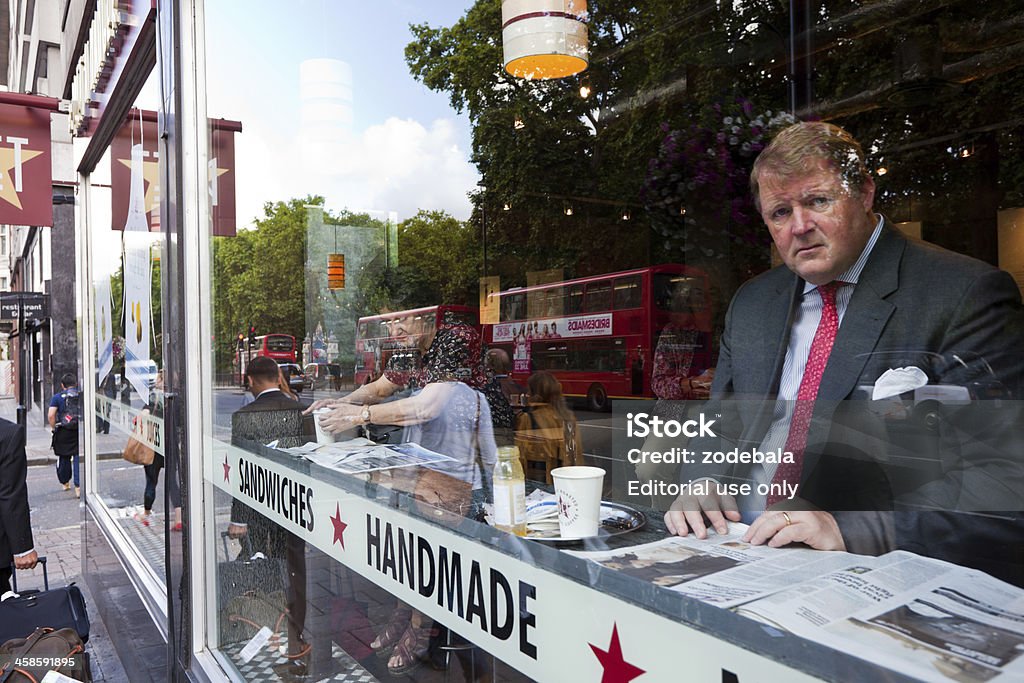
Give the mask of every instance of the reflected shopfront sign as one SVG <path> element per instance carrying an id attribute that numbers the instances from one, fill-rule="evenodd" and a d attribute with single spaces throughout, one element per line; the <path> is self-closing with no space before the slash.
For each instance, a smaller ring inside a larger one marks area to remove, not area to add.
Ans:
<path id="1" fill-rule="evenodd" d="M 50 108 L 0 103 L 0 224 L 35 226 L 52 226 L 52 192 Z"/>
<path id="2" fill-rule="evenodd" d="M 132 110 L 111 143 L 112 230 L 160 232 L 160 188 L 158 115 L 155 111 Z M 211 148 L 210 153 L 208 187 L 214 236 L 234 236 L 236 228 L 235 167 L 234 134 L 242 131 L 240 122 L 220 119 L 210 121 Z"/>

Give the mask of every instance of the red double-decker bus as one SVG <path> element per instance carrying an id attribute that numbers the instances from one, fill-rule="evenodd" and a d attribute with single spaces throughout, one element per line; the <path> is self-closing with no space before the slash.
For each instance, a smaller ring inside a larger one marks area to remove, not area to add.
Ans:
<path id="1" fill-rule="evenodd" d="M 654 354 L 662 331 L 671 330 L 670 323 L 683 325 L 703 340 L 687 349 L 693 368 L 711 368 L 711 313 L 707 274 L 696 268 L 675 264 L 664 264 L 645 268 L 500 291 L 499 322 L 482 326 L 486 345 L 505 349 L 513 360 L 513 376 L 523 383 L 533 371 L 548 370 L 559 380 L 566 396 L 586 397 L 588 409 L 596 411 L 608 410 L 612 398 L 653 398 Z"/>
<path id="2" fill-rule="evenodd" d="M 252 348 L 251 355 L 256 356 L 266 356 L 274 359 L 280 363 L 285 362 L 295 363 L 297 355 L 296 341 L 293 336 L 281 333 L 274 333 L 255 337 L 255 344 Z"/>
<path id="3" fill-rule="evenodd" d="M 358 318 L 357 324 L 354 378 L 357 384 L 364 384 L 379 378 L 389 358 L 397 352 L 415 353 L 420 337 L 437 329 L 439 325 L 467 324 L 480 330 L 478 309 L 466 306 L 443 304 L 439 305 Z"/>
<path id="4" fill-rule="evenodd" d="M 233 372 L 238 371 L 234 378 L 239 386 L 246 386 L 245 377 L 249 361 L 253 358 L 260 356 L 266 356 L 272 358 L 279 363 L 296 363 L 297 356 L 296 339 L 291 335 L 280 333 L 274 333 L 254 337 L 251 345 L 240 335 L 236 355 L 233 361 Z"/>

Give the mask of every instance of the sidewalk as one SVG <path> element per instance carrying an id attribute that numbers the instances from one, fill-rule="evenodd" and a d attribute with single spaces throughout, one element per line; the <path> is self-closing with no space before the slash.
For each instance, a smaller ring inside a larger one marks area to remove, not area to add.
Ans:
<path id="1" fill-rule="evenodd" d="M 86 647 L 90 657 L 93 680 L 99 683 L 122 683 L 131 679 L 123 666 L 82 572 L 83 529 L 81 520 L 84 514 L 84 506 L 73 495 L 60 489 L 53 475 L 52 466 L 56 459 L 50 448 L 50 429 L 43 426 L 39 410 L 29 413 L 26 437 L 26 450 L 30 467 L 28 477 L 29 498 L 33 517 L 33 542 L 38 553 L 47 557 L 47 570 L 50 587 L 55 588 L 75 583 L 82 591 L 89 613 L 91 625 L 89 642 Z M 21 589 L 43 589 L 43 565 L 38 565 L 33 571 L 17 571 L 17 580 Z M 0 417 L 16 421 L 16 401 L 11 397 L 0 397 Z M 115 447 L 112 435 L 101 441 L 101 450 L 109 453 L 114 457 L 120 457 L 119 446 Z M 44 528 L 55 523 L 47 520 L 59 520 L 58 527 Z"/>
<path id="2" fill-rule="evenodd" d="M 81 574 L 81 558 L 82 534 L 81 525 L 76 525 L 50 530 L 33 529 L 33 540 L 38 551 L 47 557 L 49 583 L 51 588 L 62 587 L 74 583 L 82 591 L 90 618 L 90 637 L 86 649 L 89 654 L 91 670 L 94 683 L 122 683 L 130 679 L 123 666 L 96 606 L 97 604 Z M 43 588 L 43 577 L 42 566 L 38 565 L 33 571 L 17 571 L 20 589 Z"/>
<path id="3" fill-rule="evenodd" d="M 42 465 L 52 465 L 56 463 L 56 458 L 51 449 L 51 432 L 48 426 L 43 424 L 46 415 L 45 411 L 34 410 L 28 413 L 26 429 L 26 452 L 29 466 Z M 115 459 L 121 457 L 121 452 L 127 439 L 125 435 L 120 433 L 97 434 L 98 459 Z M 0 396 L 0 416 L 14 422 L 17 418 L 17 400 L 10 396 Z"/>

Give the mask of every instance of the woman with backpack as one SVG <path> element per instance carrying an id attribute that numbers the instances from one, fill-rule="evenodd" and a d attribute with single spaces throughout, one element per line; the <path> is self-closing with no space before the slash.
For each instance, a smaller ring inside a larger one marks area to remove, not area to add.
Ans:
<path id="1" fill-rule="evenodd" d="M 543 462 L 546 469 L 545 480 L 551 484 L 550 470 L 556 467 L 583 464 L 583 451 L 579 429 L 575 414 L 567 407 L 559 381 L 550 372 L 538 371 L 528 378 L 529 397 L 526 409 L 517 418 L 515 441 L 525 465 L 524 469 L 530 477 L 530 462 Z"/>

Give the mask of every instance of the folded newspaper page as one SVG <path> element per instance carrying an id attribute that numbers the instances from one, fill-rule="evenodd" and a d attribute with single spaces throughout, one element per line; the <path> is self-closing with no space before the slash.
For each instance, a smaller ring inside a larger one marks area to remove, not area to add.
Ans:
<path id="1" fill-rule="evenodd" d="M 781 628 L 904 673 L 927 680 L 974 681 L 1024 681 L 1024 591 L 981 572 L 899 551 L 879 557 L 862 557 L 863 565 L 847 567 L 740 607 L 736 612 L 774 624 Z"/>
<path id="2" fill-rule="evenodd" d="M 450 457 L 427 449 L 415 443 L 408 443 L 380 445 L 366 439 L 360 438 L 331 444 L 308 443 L 284 450 L 294 455 L 303 457 L 321 466 L 347 474 L 356 474 L 396 468 L 454 461 Z"/>
<path id="3" fill-rule="evenodd" d="M 670 537 L 655 542 L 607 551 L 565 551 L 609 568 L 725 608 L 902 673 L 929 681 L 1024 681 L 1024 591 L 978 571 L 900 551 L 877 557 L 805 549 L 753 546 L 740 540 L 747 526 L 731 523 L 727 534 L 720 536 L 709 530 L 709 539 Z"/>
<path id="4" fill-rule="evenodd" d="M 708 540 L 700 540 L 693 536 L 669 537 L 650 543 L 607 551 L 565 551 L 623 573 L 725 608 L 733 607 L 777 592 L 794 584 L 858 562 L 861 557 L 843 552 L 822 552 L 804 548 L 774 548 L 752 545 L 742 540 L 747 525 L 730 522 L 727 535 L 718 535 L 710 528 Z"/>

